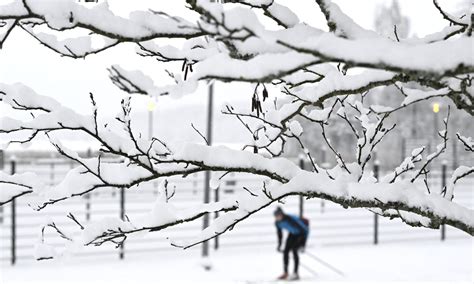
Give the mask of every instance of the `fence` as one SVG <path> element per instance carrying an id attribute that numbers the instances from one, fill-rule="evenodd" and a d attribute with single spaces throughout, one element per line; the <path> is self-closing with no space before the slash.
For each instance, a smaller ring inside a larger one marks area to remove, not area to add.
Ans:
<path id="1" fill-rule="evenodd" d="M 157 196 L 157 181 L 145 184 L 139 191 L 132 189 L 118 191 L 110 189 L 96 191 L 79 198 L 73 198 L 48 207 L 36 213 L 28 205 L 35 202 L 34 197 L 24 197 L 0 208 L 0 261 L 14 263 L 20 259 L 32 259 L 34 254 L 34 245 L 39 237 L 40 227 L 45 224 L 47 219 L 53 219 L 58 226 L 67 231 L 76 226 L 64 216 L 70 211 L 82 222 L 109 217 L 123 217 L 127 215 L 130 219 L 147 213 L 153 204 L 152 200 Z M 311 220 L 311 233 L 308 245 L 343 245 L 384 242 L 450 239 L 468 237 L 464 233 L 450 227 L 434 230 L 410 227 L 397 220 L 381 218 L 364 209 L 345 209 L 334 203 L 318 199 L 304 200 L 299 197 L 290 197 L 285 199 L 284 209 L 288 212 L 303 215 Z M 190 240 L 202 227 L 202 221 L 198 220 L 161 232 L 155 232 L 139 238 L 129 238 L 124 247 L 119 250 L 107 245 L 84 250 L 76 253 L 77 257 L 104 255 L 117 255 L 122 258 L 129 254 L 145 252 L 156 252 L 176 249 L 169 245 L 165 237 L 183 241 Z M 272 208 L 266 208 L 242 223 L 237 225 L 236 229 L 225 234 L 211 242 L 213 249 L 224 249 L 231 246 L 253 246 L 275 243 L 276 235 L 273 223 Z M 15 172 L 34 171 L 49 179 L 51 184 L 57 184 L 75 164 L 57 159 L 42 159 L 31 162 L 21 161 L 8 163 L 5 170 Z M 173 178 L 169 181 L 176 186 L 176 194 L 172 201 L 180 208 L 202 202 L 204 174 L 194 174 L 186 179 Z M 243 187 L 256 188 L 261 185 L 262 179 L 246 174 L 229 174 L 222 181 L 219 189 L 211 191 L 210 200 L 223 199 L 234 194 Z M 473 179 L 466 179 L 458 186 L 454 201 L 472 208 L 474 197 L 471 187 L 473 183 Z M 442 188 L 448 170 L 444 166 L 439 170 L 432 169 L 432 188 Z M 48 243 L 59 249 L 65 243 L 53 231 L 47 231 L 44 236 Z M 378 169 L 376 165 L 373 172 L 378 176 Z"/>

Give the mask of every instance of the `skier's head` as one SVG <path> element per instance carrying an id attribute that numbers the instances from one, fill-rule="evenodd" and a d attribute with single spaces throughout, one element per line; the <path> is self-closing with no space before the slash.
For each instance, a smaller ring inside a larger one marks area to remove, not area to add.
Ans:
<path id="1" fill-rule="evenodd" d="M 284 216 L 284 213 L 281 207 L 278 206 L 275 210 L 274 213 L 275 219 L 278 221 L 282 220 Z"/>

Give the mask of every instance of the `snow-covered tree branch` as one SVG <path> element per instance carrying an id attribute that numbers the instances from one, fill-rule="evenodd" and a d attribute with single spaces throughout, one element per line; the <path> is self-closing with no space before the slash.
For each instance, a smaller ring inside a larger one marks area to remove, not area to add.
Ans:
<path id="1" fill-rule="evenodd" d="M 188 7 L 200 18 L 196 23 L 155 10 L 133 12 L 128 19 L 115 15 L 105 3 L 91 3 L 24 0 L 0 5 L 0 48 L 15 27 L 22 29 L 48 48 L 61 55 L 74 58 L 97 56 L 103 51 L 125 42 L 136 42 L 138 55 L 157 61 L 159 67 L 171 62 L 182 62 L 181 70 L 167 70 L 176 84 L 163 86 L 141 71 L 127 70 L 117 65 L 109 67 L 109 76 L 113 84 L 131 96 L 122 100 L 119 113 L 114 121 L 100 121 L 94 95 L 90 93 L 91 109 L 90 115 L 82 115 L 46 96 L 41 96 L 22 84 L 0 84 L 0 101 L 17 111 L 32 114 L 26 121 L 1 116 L 0 134 L 8 138 L 8 143 L 27 143 L 46 135 L 59 153 L 77 164 L 58 185 L 49 186 L 33 173 L 10 175 L 0 172 L 0 206 L 24 195 L 38 196 L 37 210 L 66 199 L 107 188 L 138 188 L 147 182 L 162 179 L 159 197 L 149 214 L 140 219 L 110 220 L 82 224 L 70 215 L 84 236 L 82 245 L 100 245 L 109 241 L 120 246 L 128 236 L 142 231 L 158 231 L 197 219 L 210 212 L 224 212 L 189 243 L 171 242 L 176 246 L 187 248 L 224 233 L 254 213 L 287 196 L 294 195 L 330 200 L 347 208 L 368 208 L 381 216 L 398 217 L 409 225 L 436 228 L 445 223 L 474 236 L 473 211 L 453 202 L 456 182 L 473 173 L 472 167 L 460 166 L 440 195 L 428 188 L 429 166 L 447 148 L 449 110 L 439 133 L 440 143 L 432 154 L 424 147 L 416 149 L 388 174 L 377 180 L 368 169 L 376 148 L 397 126 L 389 121 L 390 116 L 410 105 L 436 97 L 449 98 L 458 109 L 474 116 L 473 78 L 474 70 L 472 27 L 474 16 L 460 18 L 447 14 L 436 0 L 434 5 L 451 26 L 435 34 L 419 39 L 391 39 L 361 27 L 328 0 L 315 0 L 327 21 L 328 31 L 301 22 L 295 13 L 274 1 L 228 1 L 224 4 L 200 0 L 187 0 Z M 251 83 L 255 90 L 249 97 L 249 109 L 239 109 L 229 104 L 221 112 L 237 119 L 248 132 L 251 141 L 240 150 L 189 143 L 170 143 L 159 137 L 145 139 L 133 128 L 130 102 L 135 95 L 158 96 L 192 95 L 199 85 L 210 81 Z M 178 209 L 173 205 L 166 178 L 205 171 L 249 173 L 263 177 L 261 188 L 244 189 L 231 199 L 192 208 Z M 300 138 L 304 130 L 301 120 L 318 126 L 338 165 L 327 170 Z M 343 121 L 355 138 L 354 157 L 344 157 L 325 134 L 335 119 Z M 64 132 L 83 135 L 102 145 L 98 157 L 84 158 L 63 144 L 58 134 Z M 381 86 L 396 86 L 404 97 L 399 106 L 374 105 L 364 101 L 365 94 Z M 288 141 L 296 142 L 312 166 L 309 170 L 301 169 L 283 155 Z M 457 138 L 471 156 L 473 151 L 472 138 L 457 133 Z M 185 40 L 181 48 L 171 43 L 175 37 Z M 50 226 L 70 241 L 76 239 L 63 233 L 54 224 Z M 160 45 L 156 39 L 170 38 L 170 45 Z M 263 24 L 269 18 L 274 26 Z"/>

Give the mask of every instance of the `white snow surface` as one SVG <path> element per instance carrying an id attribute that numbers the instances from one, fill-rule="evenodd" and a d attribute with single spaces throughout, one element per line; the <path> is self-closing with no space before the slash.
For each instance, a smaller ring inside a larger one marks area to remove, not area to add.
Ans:
<path id="1" fill-rule="evenodd" d="M 211 251 L 211 258 L 202 260 L 197 251 L 186 251 L 176 250 L 171 252 L 132 254 L 126 255 L 124 261 L 120 261 L 116 255 L 109 257 L 98 257 L 93 260 L 85 261 L 75 258 L 41 262 L 21 263 L 13 267 L 8 264 L 0 266 L 0 282 L 7 284 L 61 284 L 66 283 L 70 284 L 137 283 L 145 284 L 166 283 L 275 283 L 274 279 L 281 274 L 282 255 L 276 252 L 273 243 L 261 246 L 225 247 L 216 252 Z M 301 264 L 317 272 L 316 277 L 303 267 L 300 268 L 301 283 L 434 283 L 472 283 L 473 251 L 472 240 L 460 240 L 436 241 L 374 245 L 310 247 L 308 251 L 343 272 L 346 276 L 340 276 L 323 265 L 304 254 L 300 255 Z M 210 264 L 212 269 L 208 271 L 203 269 L 203 264 Z"/>

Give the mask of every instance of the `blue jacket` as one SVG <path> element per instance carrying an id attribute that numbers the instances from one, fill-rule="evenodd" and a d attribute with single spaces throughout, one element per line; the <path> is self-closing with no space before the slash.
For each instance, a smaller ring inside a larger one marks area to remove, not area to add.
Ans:
<path id="1" fill-rule="evenodd" d="M 290 234 L 297 235 L 302 235 L 306 237 L 308 235 L 309 229 L 303 221 L 297 216 L 289 214 L 285 214 L 282 220 L 276 222 L 277 231 L 279 239 L 281 239 L 282 230 L 287 230 Z"/>

